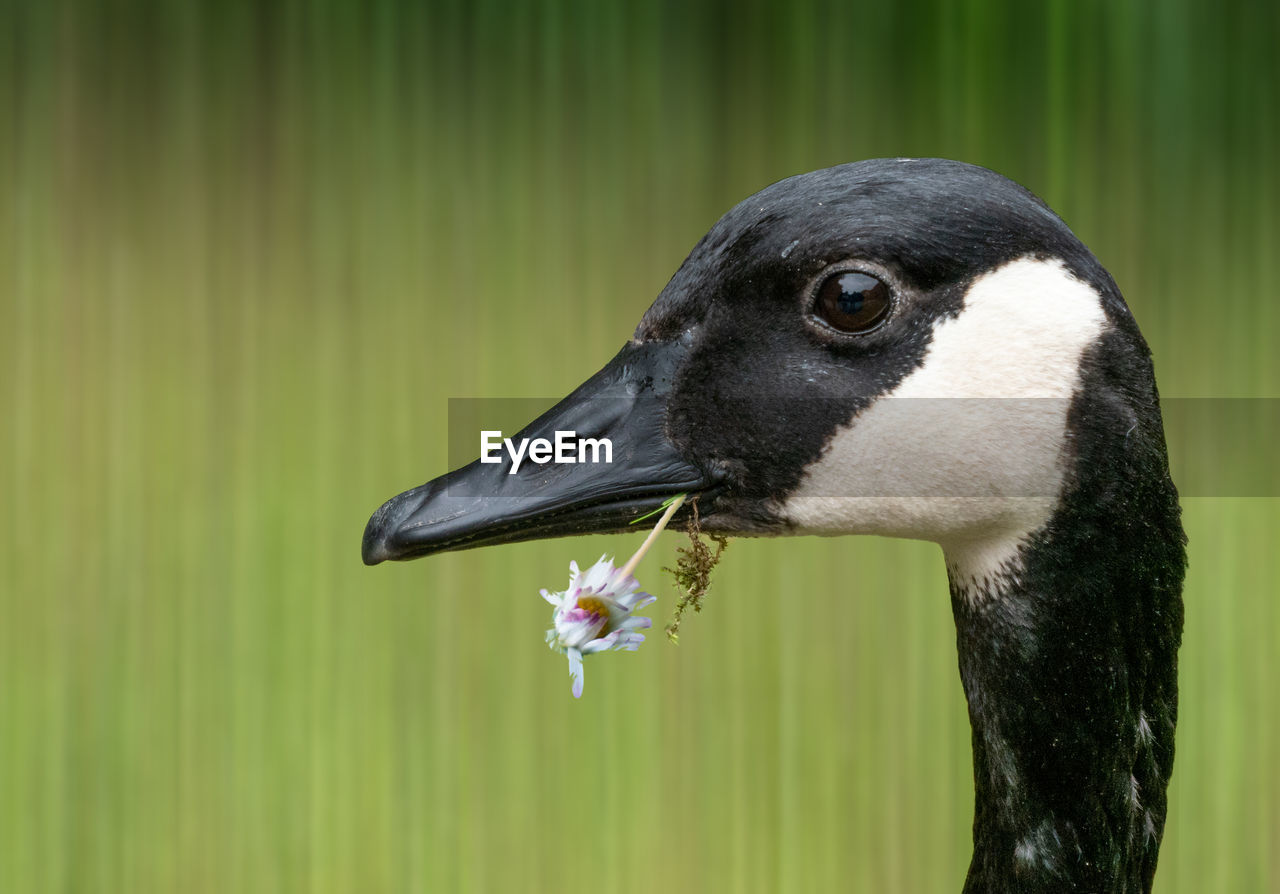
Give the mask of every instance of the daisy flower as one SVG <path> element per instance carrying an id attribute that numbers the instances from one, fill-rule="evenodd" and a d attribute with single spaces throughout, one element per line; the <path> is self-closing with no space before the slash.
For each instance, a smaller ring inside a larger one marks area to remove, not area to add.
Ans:
<path id="1" fill-rule="evenodd" d="M 635 651 L 646 637 L 638 631 L 651 627 L 651 619 L 633 613 L 655 601 L 656 597 L 642 590 L 632 571 L 684 500 L 683 494 L 670 501 L 661 519 L 638 550 L 623 567 L 615 568 L 611 559 L 604 556 L 584 572 L 574 560 L 570 564 L 570 580 L 567 590 L 559 592 L 540 591 L 543 598 L 553 606 L 552 627 L 546 632 L 546 640 L 551 649 L 567 656 L 574 698 L 581 698 L 584 682 L 583 657 L 591 654 L 608 651 Z"/>

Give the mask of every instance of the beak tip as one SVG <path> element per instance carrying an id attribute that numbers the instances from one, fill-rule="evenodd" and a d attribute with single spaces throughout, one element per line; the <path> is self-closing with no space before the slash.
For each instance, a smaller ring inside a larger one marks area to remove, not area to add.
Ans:
<path id="1" fill-rule="evenodd" d="M 368 566 L 376 565 L 394 557 L 389 542 L 397 527 L 397 519 L 391 518 L 393 507 L 397 500 L 393 499 L 386 502 L 371 516 L 367 524 L 362 538 L 361 555 L 363 563 Z"/>
<path id="2" fill-rule="evenodd" d="M 374 566 L 390 558 L 390 552 L 387 548 L 385 540 L 372 522 L 366 528 L 362 541 L 361 554 L 363 563 L 368 566 Z"/>
<path id="3" fill-rule="evenodd" d="M 389 554 L 380 543 L 374 544 L 365 543 L 362 547 L 362 560 L 365 566 L 374 566 L 379 564 L 389 558 Z"/>

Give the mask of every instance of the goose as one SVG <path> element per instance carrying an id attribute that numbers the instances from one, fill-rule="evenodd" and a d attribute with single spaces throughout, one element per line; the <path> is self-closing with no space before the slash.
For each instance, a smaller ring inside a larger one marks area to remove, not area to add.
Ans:
<path id="1" fill-rule="evenodd" d="M 1169 465 L 1150 352 L 1112 277 L 1062 220 L 1031 192 L 991 170 L 947 159 L 868 159 L 775 182 L 730 210 L 702 237 L 611 361 L 516 437 L 552 437 L 557 430 L 611 440 L 612 462 L 475 462 L 387 500 L 367 523 L 361 550 L 366 564 L 530 539 L 629 530 L 628 524 L 679 492 L 695 497 L 703 530 L 734 536 L 874 534 L 934 541 L 943 548 L 957 638 L 959 669 L 971 723 L 975 800 L 973 851 L 964 892 L 1149 892 L 1165 822 L 1177 707 L 1176 662 L 1181 633 L 1186 540 Z"/>

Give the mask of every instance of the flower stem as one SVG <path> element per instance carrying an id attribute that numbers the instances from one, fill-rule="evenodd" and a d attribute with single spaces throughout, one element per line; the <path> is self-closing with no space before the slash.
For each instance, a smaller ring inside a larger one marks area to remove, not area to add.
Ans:
<path id="1" fill-rule="evenodd" d="M 621 569 L 621 576 L 625 578 L 633 572 L 635 568 L 656 539 L 659 534 L 667 525 L 671 518 L 684 502 L 687 495 L 681 494 L 674 498 L 653 529 L 635 553 Z"/>

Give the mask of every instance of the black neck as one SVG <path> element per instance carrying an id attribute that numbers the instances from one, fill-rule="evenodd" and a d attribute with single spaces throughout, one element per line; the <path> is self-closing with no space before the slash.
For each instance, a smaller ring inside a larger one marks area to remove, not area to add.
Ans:
<path id="1" fill-rule="evenodd" d="M 1165 474 L 1148 483 L 1113 480 L 1115 469 L 1100 466 L 1094 480 L 1078 481 L 1046 527 L 1026 543 L 1012 573 L 978 591 L 951 579 L 961 672 L 972 724 L 976 797 L 973 856 L 965 892 L 1149 892 L 1166 814 L 1166 788 L 1172 767 L 1176 713 L 1176 655 L 1182 628 L 1181 586 L 1185 557 L 1175 493 Z"/>

